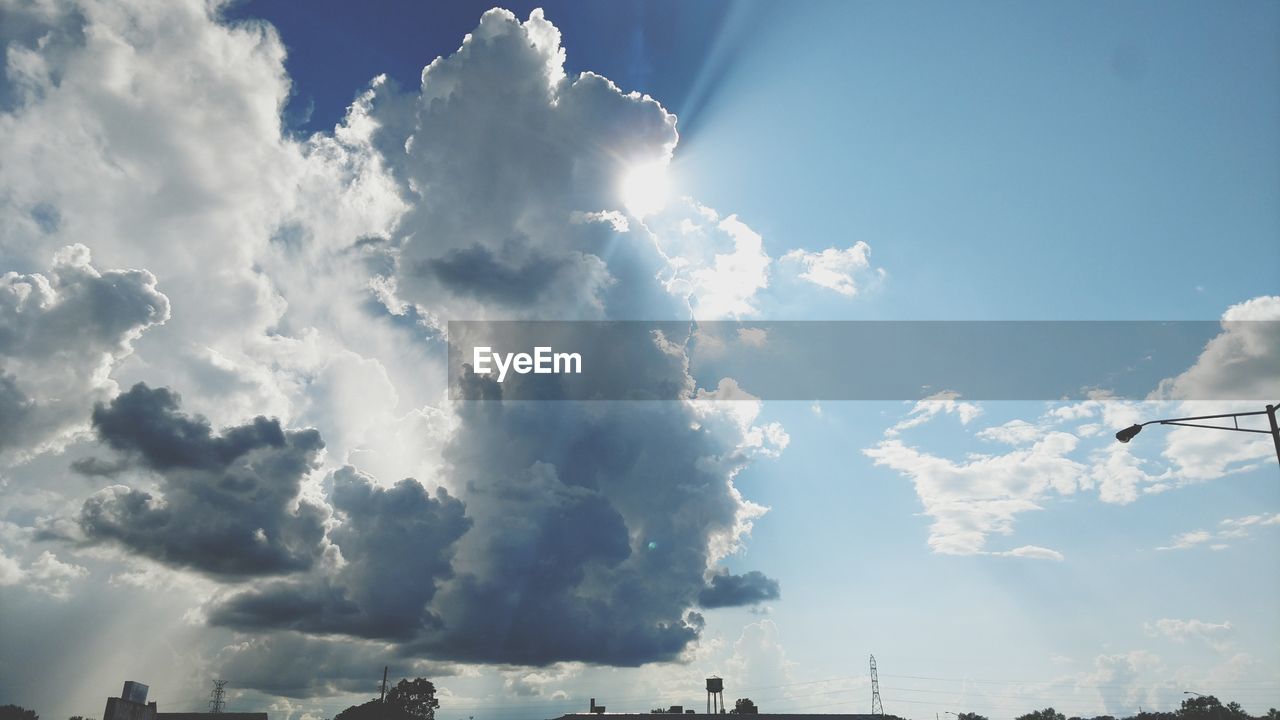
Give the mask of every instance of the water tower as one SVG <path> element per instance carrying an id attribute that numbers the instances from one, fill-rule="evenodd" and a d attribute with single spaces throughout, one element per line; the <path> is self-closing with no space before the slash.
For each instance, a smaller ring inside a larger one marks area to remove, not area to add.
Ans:
<path id="1" fill-rule="evenodd" d="M 707 710 L 708 714 L 724 712 L 723 693 L 723 680 L 719 677 L 714 676 L 706 679 L 707 697 Z"/>

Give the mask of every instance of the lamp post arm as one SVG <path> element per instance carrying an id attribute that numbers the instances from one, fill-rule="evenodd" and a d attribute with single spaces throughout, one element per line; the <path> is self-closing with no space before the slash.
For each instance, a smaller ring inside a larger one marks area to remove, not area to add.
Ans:
<path id="1" fill-rule="evenodd" d="M 1248 412 L 1186 417 L 1152 420 L 1140 424 L 1143 426 L 1154 424 L 1170 424 L 1188 421 L 1206 420 L 1228 418 L 1236 418 L 1249 416 L 1268 415 L 1268 410 Z M 1234 428 L 1219 428 L 1222 429 L 1236 429 Z"/>
<path id="2" fill-rule="evenodd" d="M 1277 460 L 1280 461 L 1280 424 L 1277 420 L 1277 413 L 1280 409 L 1280 403 L 1266 405 L 1266 410 L 1258 411 L 1159 419 L 1136 424 L 1116 433 L 1116 439 L 1123 443 L 1129 442 L 1145 426 L 1155 424 L 1223 430 L 1241 432 L 1268 434 L 1272 437 L 1276 451 Z M 1260 416 L 1266 414 L 1270 427 L 1268 431 L 1254 428 L 1241 428 L 1238 421 L 1240 417 Z M 1227 418 L 1233 419 L 1233 427 L 1203 424 L 1195 421 L 1215 420 Z"/>

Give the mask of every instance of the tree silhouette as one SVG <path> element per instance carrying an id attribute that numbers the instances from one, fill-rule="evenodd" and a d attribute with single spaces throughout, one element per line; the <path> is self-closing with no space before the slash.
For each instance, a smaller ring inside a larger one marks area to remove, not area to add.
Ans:
<path id="1" fill-rule="evenodd" d="M 423 678 L 417 678 L 411 681 L 403 679 L 387 693 L 386 700 L 388 704 L 397 706 L 404 710 L 408 715 L 419 720 L 434 720 L 435 711 L 439 706 L 439 702 L 435 695 L 435 687 L 433 683 Z"/>
<path id="2" fill-rule="evenodd" d="M 336 715 L 333 720 L 414 720 L 402 707 L 382 702 L 376 698 L 360 705 L 349 707 Z"/>
<path id="3" fill-rule="evenodd" d="M 1184 699 L 1177 711 L 1143 711 L 1133 715 L 1121 718 L 1110 715 L 1100 715 L 1089 717 L 1072 716 L 1069 720 L 1280 720 L 1280 711 L 1274 708 L 1258 716 L 1250 716 L 1239 703 L 1233 701 L 1224 705 L 1215 696 L 1205 695 Z M 1016 720 L 1066 720 L 1063 715 L 1051 707 L 1018 716 Z M 958 720 L 988 720 L 985 716 L 975 713 L 958 713 Z"/>
<path id="4" fill-rule="evenodd" d="M 1015 720 L 1066 720 L 1065 716 L 1051 707 L 1019 716 Z"/>
<path id="5" fill-rule="evenodd" d="M 735 706 L 731 712 L 735 714 L 758 714 L 758 707 L 748 698 L 740 698 L 735 702 Z"/>
<path id="6" fill-rule="evenodd" d="M 7 704 L 0 707 L 0 720 L 39 720 L 38 714 L 33 710 L 26 709 L 17 705 Z"/>
<path id="7" fill-rule="evenodd" d="M 403 679 L 387 691 L 385 702 L 375 699 L 359 705 L 349 707 L 336 715 L 332 720 L 434 720 L 435 709 L 439 708 L 439 702 L 435 697 L 435 685 L 422 677 L 411 680 Z M 11 720 L 5 717 L 0 720 Z"/>
<path id="8" fill-rule="evenodd" d="M 1177 713 L 1180 720 L 1249 720 L 1250 717 L 1237 702 L 1231 702 L 1224 706 L 1215 696 L 1209 695 L 1191 697 L 1184 699 Z"/>

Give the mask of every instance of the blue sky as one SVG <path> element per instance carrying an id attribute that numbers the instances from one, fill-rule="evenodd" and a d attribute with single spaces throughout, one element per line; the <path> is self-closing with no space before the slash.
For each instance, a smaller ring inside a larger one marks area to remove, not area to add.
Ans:
<path id="1" fill-rule="evenodd" d="M 1280 258 L 1280 170 L 1273 159 L 1280 153 L 1276 7 L 1267 3 L 1175 3 L 1161 7 L 1088 3 L 1077 7 L 991 2 L 978 11 L 945 3 L 706 3 L 512 4 L 517 16 L 542 6 L 564 34 L 569 71 L 595 70 L 628 89 L 651 94 L 680 118 L 677 186 L 714 207 L 734 208 L 778 251 L 852 236 L 874 242 L 877 263 L 912 272 L 894 275 L 894 294 L 822 307 L 779 307 L 777 318 L 949 319 L 1216 319 L 1229 304 L 1274 291 Z M 327 128 L 341 117 L 355 89 L 379 72 L 414 85 L 425 62 L 454 50 L 486 3 L 386 3 L 372 11 L 343 3 L 297 4 L 268 1 L 236 4 L 229 16 L 266 18 L 278 27 L 291 54 L 287 66 L 295 85 L 288 112 L 301 132 Z"/>
<path id="2" fill-rule="evenodd" d="M 701 702 L 700 677 L 723 674 L 727 698 L 754 697 L 764 710 L 866 711 L 868 654 L 877 656 L 885 710 L 909 718 L 970 710 L 1001 719 L 1048 705 L 1081 716 L 1173 708 L 1188 689 L 1239 701 L 1255 715 L 1280 704 L 1280 495 L 1267 437 L 1154 427 L 1123 447 L 1110 434 L 1131 422 L 1172 414 L 1259 409 L 1280 391 L 1274 324 L 1232 324 L 1149 401 L 991 402 L 940 394 L 918 402 L 740 402 L 629 411 L 540 407 L 487 416 L 444 400 L 441 327 L 449 319 L 610 319 L 634 317 L 765 320 L 1280 320 L 1280 7 L 1273 3 L 616 2 L 511 4 L 476 31 L 489 3 L 239 1 L 226 7 L 121 1 L 14 22 L 0 104 L 10 170 L 0 169 L 4 286 L 0 362 L 0 417 L 11 438 L 0 443 L 0 623 L 20 637 L 0 650 L 0 701 L 38 706 L 45 718 L 94 713 L 125 678 L 149 681 L 164 710 L 197 709 L 213 675 L 232 678 L 232 710 L 270 709 L 273 720 L 320 720 L 369 695 L 378 666 L 434 678 L 443 692 L 441 720 L 551 718 L 596 698 L 616 711 Z M 672 187 L 650 213 L 616 191 L 622 175 L 657 163 Z M 744 596 L 715 608 L 702 585 L 725 572 Z M 46 679 L 53 667 L 74 669 L 86 682 L 69 696 Z M 227 491 L 240 482 L 259 490 L 250 503 Z M 590 70 L 621 88 L 573 82 Z M 139 653 L 118 649 L 145 634 Z"/>

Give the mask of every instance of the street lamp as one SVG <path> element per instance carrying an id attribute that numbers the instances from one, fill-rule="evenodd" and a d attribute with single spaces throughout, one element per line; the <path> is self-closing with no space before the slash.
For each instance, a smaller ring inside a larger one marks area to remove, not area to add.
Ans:
<path id="1" fill-rule="evenodd" d="M 1189 695 L 1194 695 L 1198 697 L 1206 697 L 1206 696 L 1200 693 L 1192 691 L 1184 691 L 1184 694 Z"/>
<path id="2" fill-rule="evenodd" d="M 1127 443 L 1140 433 L 1143 427 L 1153 424 L 1182 426 L 1243 432 L 1267 434 L 1271 436 L 1275 445 L 1278 463 L 1280 460 L 1280 427 L 1277 423 L 1277 411 L 1280 407 L 1280 403 L 1274 405 L 1268 404 L 1265 410 L 1257 411 L 1154 420 L 1132 425 L 1117 432 L 1115 436 L 1120 443 Z M 1265 430 L 1239 427 L 1238 419 L 1242 417 L 1267 415 L 1271 429 Z M 1212 420 L 1233 418 L 1233 427 L 1201 424 L 1192 421 Z"/>

